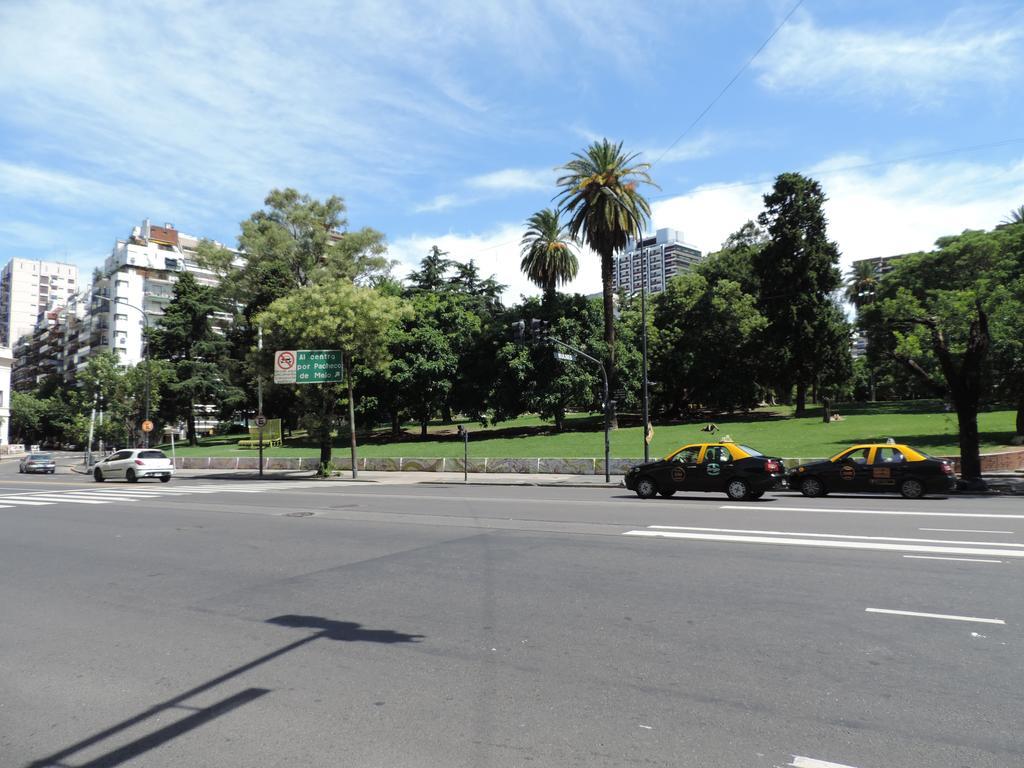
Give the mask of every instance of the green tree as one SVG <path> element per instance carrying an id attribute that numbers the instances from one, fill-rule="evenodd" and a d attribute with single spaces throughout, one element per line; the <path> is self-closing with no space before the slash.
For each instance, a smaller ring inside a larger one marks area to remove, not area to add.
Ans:
<path id="1" fill-rule="evenodd" d="M 19 443 L 30 444 L 41 442 L 44 436 L 41 430 L 48 405 L 48 401 L 31 393 L 12 391 L 10 405 L 10 420 L 9 430 L 14 442 Z"/>
<path id="2" fill-rule="evenodd" d="M 448 258 L 449 253 L 440 250 L 437 245 L 433 245 L 427 255 L 420 263 L 420 269 L 410 273 L 407 279 L 412 289 L 416 291 L 440 291 L 445 289 L 449 284 L 448 272 L 455 266 L 456 262 Z"/>
<path id="3" fill-rule="evenodd" d="M 214 326 L 213 317 L 224 312 L 224 304 L 215 288 L 200 285 L 192 273 L 182 273 L 174 287 L 172 300 L 168 304 L 156 327 L 150 334 L 151 355 L 169 362 L 173 371 L 173 380 L 168 383 L 168 395 L 165 399 L 165 414 L 172 422 L 182 418 L 186 419 L 188 440 L 191 445 L 198 445 L 196 429 L 196 405 L 214 406 L 221 417 L 229 416 L 243 399 L 242 391 L 230 384 L 225 373 L 229 348 L 227 338 Z"/>
<path id="4" fill-rule="evenodd" d="M 104 352 L 89 358 L 87 365 L 77 378 L 81 394 L 78 413 L 86 414 L 96 402 L 104 413 L 104 420 L 98 427 L 95 437 L 104 439 L 108 444 L 139 445 L 142 441 L 141 423 L 145 416 L 146 395 L 149 388 L 151 415 L 159 415 L 162 393 L 174 375 L 170 364 L 162 360 L 149 360 L 134 366 L 123 366 L 114 352 Z"/>
<path id="5" fill-rule="evenodd" d="M 693 269 L 700 274 L 712 285 L 723 279 L 731 280 L 739 285 L 744 293 L 756 296 L 760 294 L 761 284 L 760 276 L 755 268 L 755 258 L 766 245 L 768 241 L 767 233 L 753 221 L 747 221 L 739 230 L 731 234 L 722 245 L 720 250 L 710 254 Z"/>
<path id="6" fill-rule="evenodd" d="M 845 299 L 859 309 L 873 300 L 878 281 L 878 272 L 872 261 L 861 260 L 854 263 L 847 276 L 845 292 Z"/>
<path id="7" fill-rule="evenodd" d="M 1015 432 L 1018 437 L 1024 436 L 1024 277 L 1019 277 L 1014 281 L 995 289 L 990 297 L 993 307 L 990 318 L 990 331 L 992 339 L 992 378 L 995 394 L 1016 406 Z"/>
<path id="8" fill-rule="evenodd" d="M 792 386 L 796 388 L 796 415 L 805 413 L 807 390 L 819 375 L 820 362 L 826 351 L 822 346 L 829 336 L 821 326 L 827 324 L 826 311 L 832 300 L 831 295 L 841 284 L 838 247 L 827 236 L 827 222 L 822 208 L 826 198 L 818 182 L 796 173 L 785 173 L 777 177 L 772 191 L 764 196 L 765 209 L 758 222 L 767 229 L 770 240 L 755 256 L 754 266 L 761 278 L 760 309 L 768 321 L 765 350 L 774 382 L 784 400 L 788 400 Z"/>
<path id="9" fill-rule="evenodd" d="M 636 161 L 637 155 L 623 152 L 621 143 L 615 144 L 605 139 L 593 143 L 559 169 L 566 173 L 557 180 L 560 191 L 557 198 L 560 209 L 569 215 L 568 232 L 572 239 L 586 243 L 601 258 L 606 368 L 610 381 L 615 381 L 615 338 L 613 268 L 613 257 L 616 251 L 623 250 L 630 235 L 642 237 L 643 229 L 650 216 L 649 202 L 637 189 L 639 182 L 655 186 L 648 173 L 651 164 Z"/>
<path id="10" fill-rule="evenodd" d="M 521 270 L 530 280 L 544 291 L 545 301 L 550 302 L 557 287 L 570 281 L 576 277 L 579 266 L 574 243 L 559 219 L 559 213 L 556 209 L 546 208 L 532 215 L 527 221 L 527 229 L 521 241 Z"/>
<path id="11" fill-rule="evenodd" d="M 881 352 L 890 356 L 921 381 L 931 392 L 948 397 L 957 413 L 962 477 L 973 484 L 981 479 L 977 415 L 983 398 L 1003 381 L 1015 392 L 1018 371 L 1012 338 L 1016 332 L 1020 303 L 1019 285 L 1024 275 L 1024 227 L 1004 227 L 990 232 L 968 231 L 958 236 L 939 239 L 935 251 L 906 255 L 879 282 L 878 296 L 866 318 Z M 992 353 L 996 336 L 1006 348 L 997 360 Z M 999 331 L 993 331 L 998 317 Z"/>
<path id="12" fill-rule="evenodd" d="M 387 365 L 390 352 L 388 342 L 398 325 L 407 317 L 409 310 L 400 298 L 383 294 L 371 288 L 358 286 L 346 280 L 335 279 L 300 288 L 275 301 L 255 319 L 266 329 L 270 342 L 280 349 L 341 349 L 345 357 L 347 376 L 351 377 L 355 363 L 367 369 L 380 369 Z M 336 408 L 345 391 L 340 384 L 298 385 L 300 403 L 306 416 L 304 420 L 320 445 L 320 473 L 328 473 L 332 452 L 332 437 L 336 424 Z"/>
<path id="13" fill-rule="evenodd" d="M 743 292 L 738 282 L 723 278 L 713 285 L 700 273 L 688 273 L 670 279 L 664 291 L 655 297 L 653 319 L 655 330 L 651 337 L 651 375 L 656 383 L 654 390 L 655 401 L 667 415 L 682 416 L 693 406 L 722 411 L 753 407 L 758 399 L 759 350 L 767 322 L 758 310 L 755 297 Z"/>

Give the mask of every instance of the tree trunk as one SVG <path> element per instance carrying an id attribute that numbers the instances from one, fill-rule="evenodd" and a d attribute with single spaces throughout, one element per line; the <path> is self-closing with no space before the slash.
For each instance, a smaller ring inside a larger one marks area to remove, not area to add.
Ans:
<path id="1" fill-rule="evenodd" d="M 453 420 L 452 415 L 452 410 L 450 404 L 446 403 L 442 406 L 442 413 L 443 423 L 447 424 L 451 424 Z"/>
<path id="2" fill-rule="evenodd" d="M 187 418 L 187 438 L 190 446 L 198 446 L 198 440 L 196 432 L 196 425 L 194 404 L 190 400 Z"/>
<path id="3" fill-rule="evenodd" d="M 806 410 L 806 405 L 807 387 L 805 382 L 799 381 L 796 386 L 795 416 L 801 416 L 805 414 Z"/>
<path id="4" fill-rule="evenodd" d="M 811 402 L 815 403 L 819 402 L 818 391 L 818 384 L 816 380 L 812 385 L 811 396 Z"/>
<path id="5" fill-rule="evenodd" d="M 971 405 L 958 402 L 956 407 L 959 435 L 960 459 L 961 478 L 968 483 L 981 480 L 980 451 L 980 441 L 977 420 L 977 407 Z"/>
<path id="6" fill-rule="evenodd" d="M 1024 435 L 1024 393 L 1021 393 L 1018 398 L 1015 428 L 1016 435 Z"/>
<path id="7" fill-rule="evenodd" d="M 420 419 L 420 437 L 427 437 L 428 433 L 428 429 L 429 419 Z"/>
<path id="8" fill-rule="evenodd" d="M 615 338 L 614 315 L 613 266 L 613 255 L 611 250 L 601 254 L 601 268 L 603 289 L 604 339 L 606 347 L 606 372 L 609 384 L 609 398 L 614 393 L 616 380 L 615 373 Z M 610 429 L 617 429 L 617 418 L 612 410 L 610 421 Z"/>
<path id="9" fill-rule="evenodd" d="M 826 397 L 822 399 L 822 421 L 825 423 L 829 423 L 831 420 L 831 404 L 829 398 Z"/>
<path id="10" fill-rule="evenodd" d="M 565 414 L 564 409 L 556 408 L 554 414 L 555 428 L 557 432 L 562 432 L 564 425 L 564 418 Z"/>
<path id="11" fill-rule="evenodd" d="M 393 407 L 390 412 L 391 428 L 391 433 L 395 438 L 401 434 L 401 425 L 398 408 L 397 407 Z"/>

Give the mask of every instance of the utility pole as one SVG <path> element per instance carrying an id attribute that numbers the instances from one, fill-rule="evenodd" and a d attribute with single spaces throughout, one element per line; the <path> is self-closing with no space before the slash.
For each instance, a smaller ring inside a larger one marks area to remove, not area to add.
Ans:
<path id="1" fill-rule="evenodd" d="M 342 366 L 345 371 L 348 390 L 348 413 L 350 429 L 351 467 L 353 481 L 358 478 L 357 461 L 356 431 L 354 420 L 354 391 L 352 377 L 352 362 L 350 356 L 347 360 L 347 370 L 345 370 L 346 366 L 346 358 L 342 352 Z"/>
<path id="2" fill-rule="evenodd" d="M 258 405 L 257 424 L 259 429 L 258 434 L 259 466 L 258 470 L 260 479 L 263 477 L 263 444 L 265 419 L 263 411 L 262 376 L 260 370 L 260 365 L 262 356 L 260 353 L 257 365 L 257 383 Z M 258 349 L 262 354 L 263 344 L 263 337 L 262 326 L 258 325 Z"/>

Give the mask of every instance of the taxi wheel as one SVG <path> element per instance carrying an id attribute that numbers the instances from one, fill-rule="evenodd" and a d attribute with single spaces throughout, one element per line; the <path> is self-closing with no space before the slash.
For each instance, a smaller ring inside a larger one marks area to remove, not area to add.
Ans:
<path id="1" fill-rule="evenodd" d="M 925 492 L 924 486 L 919 480 L 913 479 L 905 479 L 900 485 L 900 492 L 903 497 L 909 499 L 917 499 L 923 497 Z"/>
<path id="2" fill-rule="evenodd" d="M 675 489 L 670 489 L 666 490 L 660 490 L 659 493 L 663 498 L 669 498 L 675 495 L 676 491 Z"/>
<path id="3" fill-rule="evenodd" d="M 752 492 L 748 494 L 748 498 L 754 500 L 759 499 L 764 496 L 765 491 L 760 491 L 756 492 Z"/>
<path id="4" fill-rule="evenodd" d="M 648 477 L 642 477 L 637 482 L 635 492 L 642 499 L 649 499 L 654 497 L 657 492 L 657 488 L 653 480 Z"/>
<path id="5" fill-rule="evenodd" d="M 800 491 L 804 496 L 813 498 L 825 495 L 825 489 L 823 483 L 815 477 L 807 477 L 801 482 Z"/>
<path id="6" fill-rule="evenodd" d="M 735 501 L 743 500 L 747 498 L 750 491 L 748 483 L 741 479 L 733 479 L 726 485 L 726 492 L 729 498 Z"/>

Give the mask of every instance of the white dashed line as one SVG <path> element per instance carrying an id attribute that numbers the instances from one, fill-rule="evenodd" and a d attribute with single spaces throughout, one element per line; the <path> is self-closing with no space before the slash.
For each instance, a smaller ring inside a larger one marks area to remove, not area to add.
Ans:
<path id="1" fill-rule="evenodd" d="M 969 622 L 1005 625 L 1005 621 L 1001 619 L 995 619 L 964 616 L 917 612 L 890 609 L 866 608 L 865 611 L 871 613 L 917 617 Z"/>
<path id="2" fill-rule="evenodd" d="M 993 559 L 970 558 L 952 557 L 939 556 L 917 555 L 903 555 L 904 558 L 915 559 L 946 560 L 968 562 L 991 563 L 1002 563 L 1005 561 Z"/>
<path id="3" fill-rule="evenodd" d="M 961 532 L 970 533 L 993 534 L 1013 534 L 1015 531 L 997 530 L 965 529 L 932 528 L 931 528 L 919 528 L 920 531 L 945 532 Z"/>
<path id="4" fill-rule="evenodd" d="M 995 519 L 1024 519 L 1024 515 L 1006 514 L 975 513 L 933 512 L 907 511 L 893 511 L 854 509 L 842 509 L 795 507 L 781 507 L 770 504 L 749 505 L 721 505 L 719 509 L 754 511 L 769 511 L 804 512 L 839 514 L 885 515 L 898 516 L 961 517 Z"/>
<path id="5" fill-rule="evenodd" d="M 756 544 L 767 544 L 827 548 L 928 553 L 956 555 L 970 555 L 1024 558 L 1024 549 L 989 549 L 966 547 L 947 547 L 881 542 L 840 540 L 830 539 L 809 539 L 787 538 L 783 536 L 763 536 L 644 530 L 630 530 L 621 534 L 628 536 Z"/>
<path id="6" fill-rule="evenodd" d="M 794 755 L 792 762 L 788 764 L 792 768 L 853 768 L 853 766 L 820 760 Z"/>
<path id="7" fill-rule="evenodd" d="M 853 535 L 762 530 L 728 529 L 682 526 L 650 525 L 650 529 L 697 531 L 761 535 L 800 536 L 815 538 L 848 539 L 856 540 L 951 544 L 964 545 L 1024 547 L 1024 544 L 1009 542 L 986 542 L 982 541 L 909 538 Z"/>

